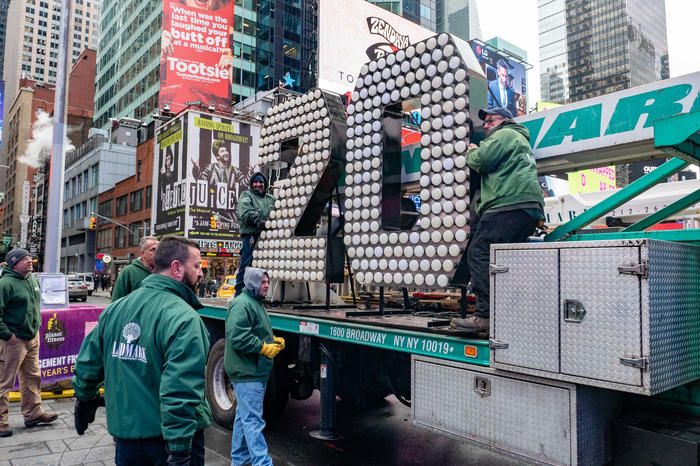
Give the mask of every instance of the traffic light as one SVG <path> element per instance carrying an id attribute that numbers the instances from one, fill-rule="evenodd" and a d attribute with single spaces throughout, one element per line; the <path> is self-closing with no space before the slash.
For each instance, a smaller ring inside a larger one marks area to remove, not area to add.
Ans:
<path id="1" fill-rule="evenodd" d="M 216 215 L 212 215 L 211 217 L 210 215 L 210 228 L 213 229 L 217 229 L 217 217 Z"/>
<path id="2" fill-rule="evenodd" d="M 96 222 L 97 220 L 95 216 L 90 216 L 89 220 L 89 224 L 88 229 L 91 230 L 95 230 L 96 228 Z"/>

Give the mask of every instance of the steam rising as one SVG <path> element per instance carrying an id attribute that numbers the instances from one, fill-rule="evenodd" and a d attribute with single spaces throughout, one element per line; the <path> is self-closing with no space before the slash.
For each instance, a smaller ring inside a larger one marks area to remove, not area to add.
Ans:
<path id="1" fill-rule="evenodd" d="M 32 139 L 28 140 L 28 145 L 23 155 L 18 158 L 18 161 L 34 168 L 39 168 L 46 159 L 50 156 L 53 136 L 53 118 L 45 111 L 38 109 L 36 119 L 32 126 Z M 64 143 L 64 154 L 74 149 L 74 147 L 70 140 L 66 137 Z"/>

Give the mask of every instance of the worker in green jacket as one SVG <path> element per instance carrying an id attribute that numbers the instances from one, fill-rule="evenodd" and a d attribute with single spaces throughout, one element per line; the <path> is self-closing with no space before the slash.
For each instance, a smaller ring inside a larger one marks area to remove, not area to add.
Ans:
<path id="1" fill-rule="evenodd" d="M 464 319 L 452 318 L 451 326 L 469 331 L 489 332 L 489 265 L 491 244 L 525 242 L 534 231 L 538 222 L 544 219 L 543 211 L 544 201 L 543 194 L 538 182 L 535 161 L 529 142 L 528 128 L 514 122 L 510 111 L 501 107 L 490 109 L 480 109 L 479 118 L 483 120 L 486 137 L 479 145 L 469 143 L 466 164 L 481 175 L 480 199 L 476 207 L 479 221 L 467 251 L 467 259 L 473 291 L 477 299 L 475 313 Z"/>
<path id="2" fill-rule="evenodd" d="M 274 206 L 275 200 L 274 196 L 268 193 L 268 180 L 262 172 L 255 172 L 250 179 L 250 188 L 242 193 L 238 200 L 237 213 L 242 243 L 239 266 L 236 279 L 235 296 L 240 295 L 244 285 L 244 279 L 246 267 L 252 264 L 254 248 L 267 219 Z"/>
<path id="3" fill-rule="evenodd" d="M 127 266 L 119 273 L 112 292 L 112 300 L 113 302 L 122 297 L 127 295 L 136 289 L 140 287 L 142 281 L 151 274 L 154 268 L 154 262 L 155 252 L 158 246 L 158 238 L 151 236 L 144 236 L 140 241 L 139 245 L 140 257 Z"/>
<path id="4" fill-rule="evenodd" d="M 268 447 L 262 432 L 265 426 L 263 418 L 263 403 L 267 382 L 273 367 L 273 359 L 285 346 L 284 338 L 273 335 L 270 319 L 262 303 L 269 290 L 269 276 L 263 269 L 247 267 L 244 279 L 245 287 L 242 293 L 230 303 L 227 314 L 225 329 L 226 344 L 224 358 L 224 367 L 231 381 L 237 402 L 232 441 L 231 459 L 232 465 L 252 464 L 256 466 L 272 466 L 272 461 L 268 453 Z"/>
<path id="5" fill-rule="evenodd" d="M 155 272 L 144 280 L 139 289 L 108 306 L 99 318 L 97 326 L 84 340 L 76 362 L 73 383 L 77 400 L 75 408 L 75 427 L 80 436 L 94 419 L 96 409 L 106 402 L 108 432 L 116 439 L 116 465 L 138 464 L 204 465 L 204 442 L 203 429 L 211 424 L 211 413 L 205 398 L 205 368 L 209 346 L 207 330 L 195 309 L 202 307 L 192 289 L 202 276 L 200 252 L 197 243 L 181 237 L 167 236 L 161 242 L 155 254 Z M 98 390 L 104 384 L 105 398 L 102 402 Z"/>
<path id="6" fill-rule="evenodd" d="M 54 422 L 59 416 L 44 412 L 40 395 L 41 375 L 39 360 L 40 339 L 39 330 L 41 324 L 40 305 L 40 292 L 38 283 L 31 274 L 33 267 L 32 257 L 26 249 L 16 248 L 6 254 L 6 265 L 0 278 L 0 437 L 10 437 L 13 433 L 8 417 L 8 395 L 19 375 L 21 398 L 21 408 L 26 428 Z"/>

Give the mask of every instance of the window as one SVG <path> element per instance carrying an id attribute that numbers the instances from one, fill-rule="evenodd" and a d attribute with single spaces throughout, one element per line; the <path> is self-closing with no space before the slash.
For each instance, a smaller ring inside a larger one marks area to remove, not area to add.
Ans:
<path id="1" fill-rule="evenodd" d="M 126 215 L 127 211 L 127 196 L 125 195 L 123 196 L 122 196 L 117 199 L 116 212 L 116 216 L 121 216 Z"/>
<path id="2" fill-rule="evenodd" d="M 128 231 L 121 227 L 117 227 L 116 230 L 115 247 L 120 248 L 126 247 L 126 237 L 128 233 Z"/>
<path id="3" fill-rule="evenodd" d="M 146 187 L 145 195 L 146 193 L 145 206 L 146 208 L 150 208 L 151 207 L 152 197 L 152 186 L 148 186 L 149 187 Z"/>
<path id="4" fill-rule="evenodd" d="M 142 161 L 140 160 L 138 160 L 137 165 L 137 173 L 136 171 L 137 178 L 137 182 L 140 182 L 141 180 L 142 168 Z"/>
<path id="5" fill-rule="evenodd" d="M 143 190 L 138 190 L 130 194 L 130 212 L 136 212 L 141 210 L 143 206 L 142 204 L 143 194 Z"/>
<path id="6" fill-rule="evenodd" d="M 136 223 L 129 224 L 129 228 L 131 232 L 130 237 L 131 237 L 130 246 L 138 246 L 141 238 L 142 226 L 141 221 Z"/>
<path id="7" fill-rule="evenodd" d="M 110 218 L 113 216 L 112 209 L 112 199 L 99 203 L 98 214 L 104 217 Z M 106 222 L 105 220 L 98 217 L 98 224 L 102 224 Z M 110 245 L 111 247 L 111 242 Z"/>
<path id="8" fill-rule="evenodd" d="M 88 190 L 89 183 L 88 170 L 85 170 L 82 175 L 83 175 L 83 192 Z"/>
<path id="9" fill-rule="evenodd" d="M 99 165 L 93 165 L 91 168 L 91 187 L 94 187 L 98 185 L 99 177 Z"/>
<path id="10" fill-rule="evenodd" d="M 97 236 L 97 247 L 101 249 L 103 248 L 107 249 L 111 249 L 113 246 L 113 228 L 98 231 Z"/>

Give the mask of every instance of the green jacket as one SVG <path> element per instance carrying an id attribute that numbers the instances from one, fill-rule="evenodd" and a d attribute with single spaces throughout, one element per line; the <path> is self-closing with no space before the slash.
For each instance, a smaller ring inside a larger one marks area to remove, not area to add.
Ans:
<path id="1" fill-rule="evenodd" d="M 478 148 L 469 150 L 467 156 L 467 164 L 481 175 L 481 197 L 476 211 L 481 215 L 489 210 L 501 208 L 516 204 L 527 203 L 536 203 L 543 207 L 544 203 L 542 190 L 538 182 L 535 160 L 529 142 L 529 131 L 522 125 L 512 122 L 505 122 L 491 134 L 484 139 Z"/>
<path id="2" fill-rule="evenodd" d="M 263 176 L 265 179 L 265 194 L 262 195 L 251 189 L 244 191 L 238 199 L 237 212 L 240 231 L 240 235 L 256 235 L 260 233 L 264 227 L 265 222 L 274 206 L 275 200 L 274 196 L 266 193 L 267 189 L 267 178 Z M 251 176 L 251 180 L 257 174 L 263 174 L 258 172 Z"/>
<path id="3" fill-rule="evenodd" d="M 163 437 L 172 451 L 190 450 L 194 432 L 211 425 L 211 413 L 205 398 L 205 368 L 209 346 L 208 334 L 201 318 L 194 309 L 202 307 L 195 295 L 186 285 L 159 274 L 153 274 L 145 280 L 140 288 L 123 299 L 109 305 L 101 315 L 95 328 L 84 340 L 76 362 L 73 386 L 78 400 L 89 400 L 97 396 L 100 385 L 104 382 L 108 432 L 113 436 L 124 439 Z"/>
<path id="4" fill-rule="evenodd" d="M 270 319 L 262 303 L 262 298 L 255 295 L 246 287 L 240 295 L 229 304 L 225 326 L 226 345 L 224 359 L 224 368 L 232 382 L 240 382 L 267 381 L 273 366 L 273 360 L 260 354 L 264 342 L 269 344 L 274 342 Z"/>
<path id="5" fill-rule="evenodd" d="M 129 294 L 140 287 L 142 281 L 151 274 L 150 270 L 142 263 L 140 257 L 125 267 L 119 274 L 115 283 L 112 293 L 112 302 Z"/>
<path id="6" fill-rule="evenodd" d="M 14 335 L 22 340 L 32 340 L 37 334 L 41 323 L 40 306 L 40 293 L 39 284 L 30 274 L 25 278 L 10 268 L 5 267 L 0 278 L 0 339 L 7 341 Z"/>

